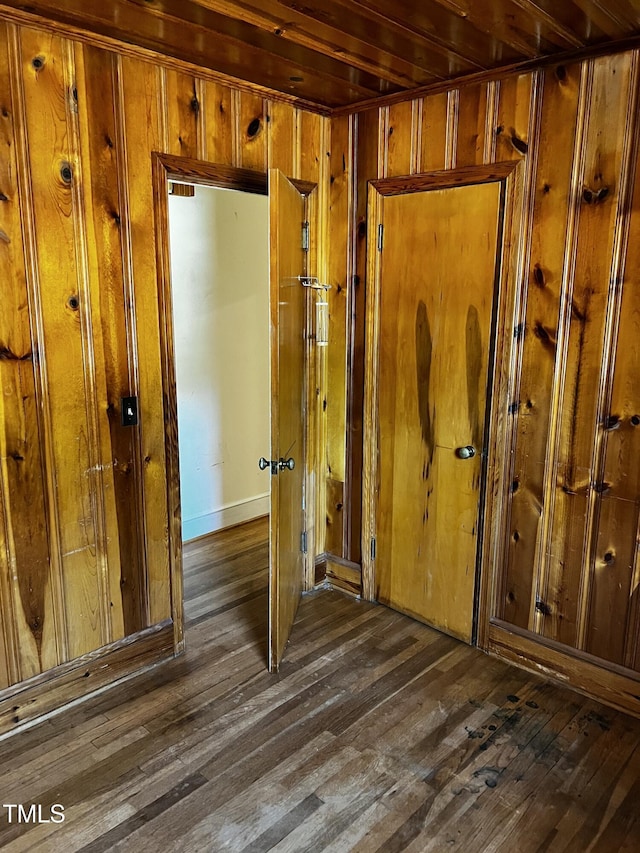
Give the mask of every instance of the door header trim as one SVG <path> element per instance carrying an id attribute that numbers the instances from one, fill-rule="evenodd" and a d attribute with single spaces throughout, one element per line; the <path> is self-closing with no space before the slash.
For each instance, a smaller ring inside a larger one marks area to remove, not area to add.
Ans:
<path id="1" fill-rule="evenodd" d="M 507 161 L 500 163 L 434 171 L 399 177 L 381 179 L 369 181 L 369 186 L 374 188 L 380 196 L 392 196 L 415 192 L 454 188 L 460 186 L 493 182 L 503 181 L 510 177 L 520 164 L 520 161 Z"/>

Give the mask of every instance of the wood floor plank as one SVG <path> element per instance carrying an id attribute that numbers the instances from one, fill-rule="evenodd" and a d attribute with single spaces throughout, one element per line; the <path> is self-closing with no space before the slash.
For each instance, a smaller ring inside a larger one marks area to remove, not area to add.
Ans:
<path id="1" fill-rule="evenodd" d="M 8 823 L 6 809 L 0 810 L 0 849 L 14 852 L 185 851 L 192 853 L 298 851 L 325 853 L 404 853 L 452 850 L 461 853 L 557 853 L 640 851 L 640 721 L 500 662 L 386 608 L 322 588 L 303 596 L 281 672 L 273 676 L 266 671 L 267 597 L 267 525 L 263 518 L 185 545 L 186 654 L 0 744 L 2 803 L 42 804 L 44 814 L 54 802 L 66 806 L 64 824 Z"/>

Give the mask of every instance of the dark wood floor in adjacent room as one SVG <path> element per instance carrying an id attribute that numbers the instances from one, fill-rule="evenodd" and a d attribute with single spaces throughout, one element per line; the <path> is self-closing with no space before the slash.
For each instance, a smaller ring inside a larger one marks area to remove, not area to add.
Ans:
<path id="1" fill-rule="evenodd" d="M 303 598 L 285 663 L 277 677 L 266 672 L 266 522 L 260 519 L 186 547 L 187 655 L 0 744 L 2 803 L 64 804 L 65 823 L 34 826 L 0 824 L 0 848 L 7 851 L 207 851 L 450 851 L 531 851 L 640 851 L 640 722 L 495 660 L 388 609 L 354 600 L 335 591 L 319 590 Z"/>

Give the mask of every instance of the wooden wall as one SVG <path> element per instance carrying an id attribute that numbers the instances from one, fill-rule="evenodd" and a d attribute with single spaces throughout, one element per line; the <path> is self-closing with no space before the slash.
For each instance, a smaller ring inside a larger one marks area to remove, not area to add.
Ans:
<path id="1" fill-rule="evenodd" d="M 370 179 L 521 158 L 525 163 L 525 185 L 518 294 L 511 360 L 511 446 L 505 449 L 511 461 L 503 546 L 495 567 L 491 619 L 551 645 L 557 643 L 629 669 L 640 670 L 639 538 L 640 500 L 640 186 L 638 162 L 638 53 L 629 52 L 452 90 L 332 119 L 330 281 L 342 288 L 334 292 L 328 407 L 328 545 L 340 556 L 359 562 L 360 496 L 356 473 L 360 464 L 362 360 L 364 326 L 366 182 Z M 347 359 L 353 363 L 349 386 L 338 378 Z M 350 519 L 343 521 L 347 501 Z"/>
<path id="2" fill-rule="evenodd" d="M 320 200 L 326 196 L 328 120 L 322 116 L 184 72 L 43 31 L 0 22 L 0 689 L 170 618 L 167 493 L 155 236 L 150 153 L 157 151 L 257 170 L 276 166 L 292 177 L 321 183 Z M 140 427 L 120 427 L 120 397 L 140 395 Z M 323 247 L 322 220 L 313 245 Z"/>
<path id="3" fill-rule="evenodd" d="M 310 416 L 321 465 L 316 502 L 315 552 L 336 556 L 348 574 L 360 560 L 366 217 L 366 184 L 369 179 L 521 158 L 526 172 L 516 326 L 511 359 L 511 473 L 503 546 L 495 571 L 491 615 L 497 623 L 636 671 L 640 670 L 639 540 L 640 430 L 640 301 L 634 279 L 640 263 L 640 171 L 638 161 L 638 55 L 625 53 L 452 90 L 329 119 L 280 101 L 166 65 L 41 30 L 0 22 L 0 688 L 6 687 L 171 617 L 161 360 L 150 152 L 157 151 L 263 171 L 275 165 L 290 176 L 319 183 L 321 217 L 312 243 L 318 276 L 330 283 L 330 346 L 318 354 L 312 379 L 318 404 Z M 140 396 L 141 422 L 134 430 L 120 427 L 120 397 Z"/>

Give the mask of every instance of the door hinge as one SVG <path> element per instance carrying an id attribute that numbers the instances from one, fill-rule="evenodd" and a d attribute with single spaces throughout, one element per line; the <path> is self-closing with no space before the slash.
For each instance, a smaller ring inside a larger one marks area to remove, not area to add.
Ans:
<path id="1" fill-rule="evenodd" d="M 302 553 L 306 554 L 307 552 L 307 532 L 303 531 L 301 535 L 301 549 Z"/>
<path id="2" fill-rule="evenodd" d="M 384 229 L 382 224 L 378 224 L 377 241 L 377 248 L 380 253 L 383 248 L 383 239 Z"/>
<path id="3" fill-rule="evenodd" d="M 371 559 L 375 561 L 376 555 L 376 541 L 375 537 L 371 537 L 370 547 L 370 551 Z"/>
<path id="4" fill-rule="evenodd" d="M 309 245 L 310 241 L 309 232 L 309 221 L 304 221 L 302 224 L 302 251 L 309 251 Z"/>

